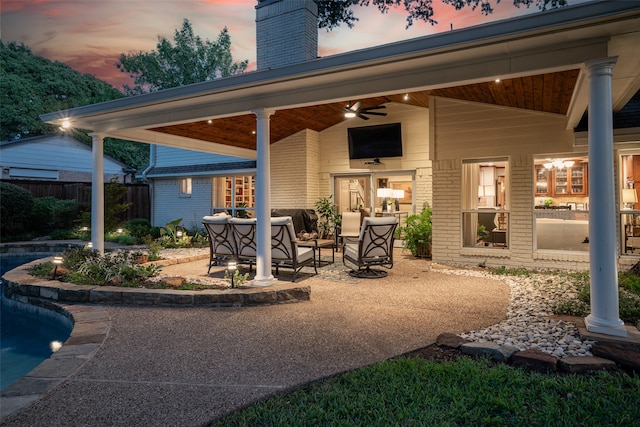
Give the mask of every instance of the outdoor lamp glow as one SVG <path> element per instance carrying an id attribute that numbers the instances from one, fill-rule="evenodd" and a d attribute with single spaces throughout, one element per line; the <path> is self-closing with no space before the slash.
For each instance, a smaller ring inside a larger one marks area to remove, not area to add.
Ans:
<path id="1" fill-rule="evenodd" d="M 58 266 L 62 264 L 63 262 L 63 257 L 61 256 L 54 256 L 53 261 L 53 262 L 55 265 L 53 276 L 53 280 L 54 279 L 56 278 Z"/>
<path id="2" fill-rule="evenodd" d="M 176 233 L 176 237 L 178 238 L 182 238 L 183 236 L 183 232 L 181 231 L 177 231 Z"/>
<path id="3" fill-rule="evenodd" d="M 231 287 L 233 288 L 235 287 L 234 280 L 235 272 L 237 268 L 237 263 L 232 261 L 229 261 L 227 265 L 227 269 L 231 278 Z"/>
<path id="4" fill-rule="evenodd" d="M 382 211 L 387 213 L 388 209 L 388 198 L 394 197 L 394 190 L 390 188 L 378 188 L 376 193 L 378 198 L 383 198 L 382 207 Z"/>

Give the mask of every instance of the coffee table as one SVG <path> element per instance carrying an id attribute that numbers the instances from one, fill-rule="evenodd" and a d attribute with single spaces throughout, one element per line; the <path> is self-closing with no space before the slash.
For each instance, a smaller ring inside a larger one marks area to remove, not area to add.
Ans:
<path id="1" fill-rule="evenodd" d="M 299 246 L 304 247 L 312 247 L 317 253 L 316 267 L 321 265 L 321 249 L 324 248 L 326 249 L 331 248 L 332 254 L 332 260 L 331 264 L 335 262 L 335 241 L 332 239 L 313 239 L 309 240 L 298 240 L 297 242 Z"/>

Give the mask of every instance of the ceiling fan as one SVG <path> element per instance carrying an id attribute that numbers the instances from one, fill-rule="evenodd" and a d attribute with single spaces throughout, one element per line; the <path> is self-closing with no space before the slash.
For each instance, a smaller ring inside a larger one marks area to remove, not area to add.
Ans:
<path id="1" fill-rule="evenodd" d="M 372 107 L 364 108 L 360 108 L 362 103 L 359 101 L 354 104 L 351 104 L 344 108 L 345 112 L 345 117 L 348 118 L 358 117 L 364 120 L 369 120 L 368 115 L 385 116 L 388 114 L 381 112 L 374 111 L 387 108 L 383 105 Z"/>

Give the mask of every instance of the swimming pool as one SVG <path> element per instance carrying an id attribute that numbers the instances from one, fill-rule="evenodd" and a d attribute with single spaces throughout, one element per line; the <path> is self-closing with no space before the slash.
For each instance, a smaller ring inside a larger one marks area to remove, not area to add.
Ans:
<path id="1" fill-rule="evenodd" d="M 46 359 L 64 343 L 70 335 L 72 328 L 70 322 L 64 322 L 60 320 L 60 315 L 41 308 L 18 303 L 2 298 L 0 338 L 0 389 L 3 389 L 21 378 Z M 0 277 L 6 272 L 22 264 L 47 256 L 46 254 L 31 254 L 9 255 L 3 254 L 0 258 Z"/>

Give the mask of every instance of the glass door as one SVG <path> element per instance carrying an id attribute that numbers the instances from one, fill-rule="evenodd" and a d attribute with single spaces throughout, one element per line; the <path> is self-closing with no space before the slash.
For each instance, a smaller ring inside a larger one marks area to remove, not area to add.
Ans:
<path id="1" fill-rule="evenodd" d="M 365 210 L 365 212 L 371 208 L 371 175 L 360 175 L 358 176 L 341 176 L 335 178 L 335 202 L 338 208 L 338 213 L 347 212 L 357 212 L 361 210 Z"/>

